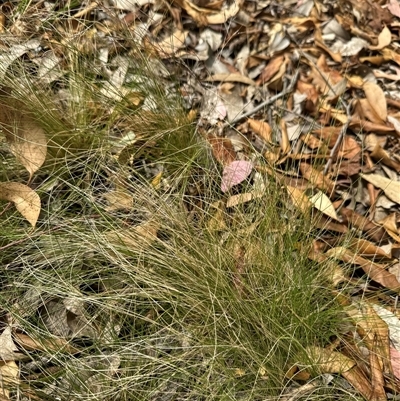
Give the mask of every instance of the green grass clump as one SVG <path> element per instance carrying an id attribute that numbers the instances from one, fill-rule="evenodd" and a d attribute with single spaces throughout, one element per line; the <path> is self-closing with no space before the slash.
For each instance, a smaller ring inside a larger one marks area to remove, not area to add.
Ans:
<path id="1" fill-rule="evenodd" d="M 276 399 L 296 384 L 284 376 L 292 366 L 308 366 L 306 347 L 313 345 L 326 346 L 337 336 L 341 309 L 333 294 L 326 266 L 310 261 L 307 256 L 313 233 L 312 223 L 292 207 L 288 196 L 273 177 L 260 176 L 266 187 L 261 197 L 233 207 L 226 207 L 227 195 L 220 191 L 221 168 L 214 163 L 207 143 L 197 132 L 178 95 L 152 74 L 146 54 L 128 68 L 147 79 L 136 79 L 133 91 L 112 100 L 100 91 L 105 84 L 94 72 L 96 65 L 79 63 L 78 54 L 71 47 L 68 51 L 70 68 L 57 83 L 59 90 L 54 93 L 24 75 L 26 83 L 14 86 L 11 96 L 23 102 L 45 131 L 49 141 L 47 161 L 34 177 L 31 185 L 42 198 L 42 210 L 36 231 L 32 232 L 14 208 L 8 209 L 0 229 L 3 271 L 0 295 L 4 323 L 11 324 L 15 333 L 28 335 L 38 343 L 30 349 L 26 346 L 25 359 L 20 362 L 20 390 L 43 400 L 257 400 Z M 28 178 L 22 169 L 6 164 L 1 181 Z M 112 205 L 109 194 L 118 192 L 131 201 L 130 206 Z M 321 386 L 309 397 L 332 399 L 340 393 L 331 394 Z M 252 178 L 240 188 L 244 191 L 252 187 Z M 135 140 L 127 144 L 121 139 L 133 134 Z"/>

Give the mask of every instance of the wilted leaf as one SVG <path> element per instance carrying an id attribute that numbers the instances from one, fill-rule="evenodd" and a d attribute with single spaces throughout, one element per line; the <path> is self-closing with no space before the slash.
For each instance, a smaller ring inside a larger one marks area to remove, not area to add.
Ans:
<path id="1" fill-rule="evenodd" d="M 47 141 L 43 130 L 39 127 L 32 125 L 29 128 L 28 124 L 24 124 L 23 128 L 19 129 L 18 135 L 24 135 L 20 138 L 15 136 L 11 145 L 11 150 L 19 162 L 24 166 L 31 176 L 42 166 L 46 158 L 47 145 Z"/>
<path id="2" fill-rule="evenodd" d="M 0 183 L 0 199 L 3 200 L 9 201 L 14 203 L 17 209 L 22 215 L 34 228 L 40 213 L 41 207 L 41 203 L 39 195 L 29 187 L 23 184 L 14 182 L 7 182 L 3 183 Z"/>
<path id="3" fill-rule="evenodd" d="M 223 175 L 221 185 L 221 191 L 226 192 L 234 186 L 242 182 L 250 175 L 253 168 L 253 164 L 248 161 L 240 160 L 242 161 L 234 161 L 229 165 L 225 167 L 223 171 Z"/>
<path id="4" fill-rule="evenodd" d="M 377 188 L 382 189 L 387 197 L 396 203 L 400 204 L 400 182 L 394 181 L 390 179 L 377 174 L 360 174 L 361 177 L 372 184 Z"/>
<path id="5" fill-rule="evenodd" d="M 291 148 L 290 145 L 290 141 L 286 123 L 283 118 L 280 123 L 281 133 L 281 139 L 280 144 L 282 151 L 283 154 L 285 155 L 289 153 Z"/>
<path id="6" fill-rule="evenodd" d="M 227 73 L 225 74 L 215 74 L 205 79 L 204 80 L 204 81 L 209 82 L 233 82 L 242 83 L 255 86 L 256 82 L 249 78 L 240 74 L 231 73 Z"/>

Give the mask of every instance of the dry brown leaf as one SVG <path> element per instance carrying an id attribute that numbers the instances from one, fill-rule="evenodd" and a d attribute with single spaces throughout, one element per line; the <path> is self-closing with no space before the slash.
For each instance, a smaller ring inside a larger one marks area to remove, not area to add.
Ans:
<path id="1" fill-rule="evenodd" d="M 4 134 L 12 152 L 17 159 L 27 170 L 31 177 L 43 164 L 46 158 L 47 146 L 47 140 L 44 131 L 30 113 L 26 111 L 24 105 L 20 102 L 8 95 L 6 88 L 0 96 L 0 124 L 2 125 Z"/>
<path id="2" fill-rule="evenodd" d="M 259 198 L 263 196 L 263 194 L 251 192 L 247 193 L 244 193 L 231 196 L 227 199 L 226 206 L 227 207 L 233 207 L 250 201 L 254 199 Z"/>
<path id="3" fill-rule="evenodd" d="M 391 363 L 393 371 L 393 373 L 400 381 L 400 351 L 399 351 L 395 348 L 391 346 L 390 349 L 390 353 Z"/>
<path id="4" fill-rule="evenodd" d="M 309 358 L 312 362 L 318 369 L 322 373 L 334 373 L 343 374 L 351 369 L 356 366 L 356 362 L 344 355 L 338 352 L 334 351 L 328 349 L 315 346 L 307 347 L 307 354 Z"/>
<path id="5" fill-rule="evenodd" d="M 14 203 L 17 209 L 26 220 L 34 227 L 35 227 L 37 221 L 40 213 L 41 207 L 41 203 L 39 195 L 29 187 L 23 184 L 14 182 L 5 182 L 0 184 L 0 199 L 8 201 Z"/>
<path id="6" fill-rule="evenodd" d="M 249 78 L 237 73 L 228 73 L 224 74 L 222 73 L 220 74 L 215 74 L 209 77 L 204 79 L 204 81 L 211 82 L 236 82 L 255 86 L 256 82 Z"/>
<path id="7" fill-rule="evenodd" d="M 304 192 L 304 191 L 296 187 L 290 186 L 291 185 L 286 185 L 286 187 L 287 191 L 291 198 L 295 206 L 296 206 L 303 212 L 307 212 L 312 206 L 312 204 L 309 199 Z"/>
<path id="8" fill-rule="evenodd" d="M 341 146 L 338 152 L 337 157 L 345 159 L 353 159 L 360 155 L 361 153 L 361 148 L 357 141 L 349 135 L 345 135 L 342 142 Z"/>
<path id="9" fill-rule="evenodd" d="M 231 5 L 216 12 L 212 9 L 203 8 L 199 7 L 193 3 L 188 0 L 176 0 L 175 2 L 185 9 L 188 14 L 192 17 L 195 22 L 200 26 L 219 24 L 223 24 L 229 19 L 234 16 L 240 11 L 241 0 L 236 0 L 231 3 Z"/>
<path id="10" fill-rule="evenodd" d="M 281 157 L 279 148 L 273 148 L 270 150 L 266 150 L 263 155 L 266 160 L 267 161 L 272 164 L 274 164 L 278 162 Z"/>
<path id="11" fill-rule="evenodd" d="M 280 145 L 282 150 L 282 154 L 285 155 L 289 153 L 290 151 L 291 145 L 290 147 L 290 142 L 288 134 L 286 122 L 285 123 L 284 119 L 281 119 L 280 125 L 281 131 L 281 138 Z"/>
<path id="12" fill-rule="evenodd" d="M 382 369 L 383 367 L 379 347 L 380 340 L 376 336 L 374 340 L 374 345 L 372 351 L 369 353 L 370 361 L 371 377 L 372 393 L 370 396 L 370 398 L 376 401 L 387 401 L 386 392 L 384 388 L 385 383 Z"/>
<path id="13" fill-rule="evenodd" d="M 334 146 L 341 132 L 342 128 L 341 126 L 325 126 L 311 132 L 319 138 L 328 143 L 328 145 L 331 149 Z"/>
<path id="14" fill-rule="evenodd" d="M 339 210 L 344 223 L 351 225 L 365 233 L 370 239 L 379 243 L 382 241 L 386 240 L 390 237 L 383 228 L 372 222 L 365 217 L 352 210 L 344 207 Z"/>
<path id="15" fill-rule="evenodd" d="M 33 338 L 26 334 L 16 332 L 13 334 L 16 342 L 21 348 L 30 351 L 37 351 L 35 350 L 43 351 L 50 350 L 58 352 L 67 352 L 73 354 L 81 351 L 74 347 L 66 340 L 62 338 L 53 338 L 50 340 L 41 339 L 40 341 L 34 340 Z"/>
<path id="16" fill-rule="evenodd" d="M 350 370 L 342 373 L 342 375 L 356 390 L 360 392 L 366 400 L 370 400 L 370 395 L 373 390 L 368 378 L 367 378 L 365 373 L 359 366 L 355 366 Z"/>
<path id="17" fill-rule="evenodd" d="M 340 63 L 342 62 L 342 56 L 338 53 L 333 52 L 328 46 L 326 46 L 324 42 L 322 36 L 321 31 L 320 29 L 316 29 L 314 34 L 314 38 L 315 44 L 329 54 L 329 55 L 335 62 Z"/>
<path id="18" fill-rule="evenodd" d="M 375 46 L 370 45 L 369 48 L 371 50 L 380 50 L 390 45 L 391 41 L 391 33 L 389 29 L 388 29 L 386 25 L 381 32 L 378 37 L 378 44 L 379 45 Z"/>
<path id="19" fill-rule="evenodd" d="M 361 148 L 357 141 L 352 137 L 346 134 L 343 139 L 339 150 L 336 157 L 347 159 L 352 159 L 358 156 L 361 152 Z M 318 130 L 312 132 L 322 139 L 327 143 L 329 148 L 333 148 L 336 144 L 342 129 L 342 127 L 324 127 Z M 320 150 L 324 153 L 324 147 Z M 314 144 L 317 145 L 317 142 Z"/>
<path id="20" fill-rule="evenodd" d="M 395 212 L 394 212 L 390 214 L 382 220 L 379 221 L 379 224 L 383 226 L 386 230 L 390 231 L 396 234 L 399 234 L 399 231 L 397 227 L 397 217 Z"/>
<path id="21" fill-rule="evenodd" d="M 374 161 L 378 162 L 382 162 L 385 165 L 393 169 L 398 172 L 400 172 L 400 163 L 392 159 L 386 151 L 378 144 L 376 144 L 376 145 L 371 153 L 371 157 Z"/>
<path id="22" fill-rule="evenodd" d="M 361 267 L 366 274 L 373 280 L 385 287 L 391 290 L 398 292 L 400 289 L 400 284 L 395 275 L 386 270 L 386 266 L 378 264 L 374 262 L 368 260 L 352 252 L 348 249 L 343 247 L 336 247 L 338 248 L 333 248 L 327 251 L 325 255 L 333 257 L 346 263 L 352 263 L 357 265 Z"/>
<path id="23" fill-rule="evenodd" d="M 309 198 L 310 201 L 316 209 L 335 220 L 339 220 L 337 214 L 333 205 L 329 198 L 322 192 L 321 191 L 317 191 L 314 195 Z"/>
<path id="24" fill-rule="evenodd" d="M 391 60 L 395 62 L 399 65 L 400 65 L 400 55 L 397 51 L 390 49 L 384 48 L 386 49 L 382 49 L 381 52 L 385 60 Z"/>
<path id="25" fill-rule="evenodd" d="M 391 133 L 395 135 L 395 136 L 399 136 L 396 132 L 395 128 L 382 124 L 373 123 L 369 121 L 360 119 L 358 118 L 352 118 L 350 123 L 349 126 L 351 128 L 360 129 L 358 130 L 365 132 L 363 133 L 372 132 L 376 134 L 384 134 Z"/>
<path id="26" fill-rule="evenodd" d="M 354 252 L 360 255 L 373 256 L 377 256 L 390 258 L 390 255 L 389 255 L 381 248 L 377 246 L 373 243 L 367 240 L 365 240 L 361 238 L 355 238 L 351 240 L 350 241 L 349 246 L 351 247 Z"/>
<path id="27" fill-rule="evenodd" d="M 394 202 L 400 204 L 400 182 L 394 181 L 390 179 L 377 174 L 360 174 L 361 177 L 375 186 L 375 187 L 383 190 L 386 196 Z"/>
<path id="28" fill-rule="evenodd" d="M 380 317 L 369 303 L 361 301 L 356 304 L 353 304 L 346 307 L 346 312 L 353 321 L 356 327 L 357 332 L 363 340 L 364 343 L 368 349 L 378 355 L 380 368 L 386 373 L 390 373 L 390 347 L 389 328 L 386 322 Z"/>
<path id="29" fill-rule="evenodd" d="M 314 185 L 318 188 L 322 190 L 328 191 L 328 193 L 333 192 L 335 186 L 334 182 L 327 177 L 320 171 L 311 166 L 310 164 L 302 162 L 299 166 L 301 174 L 305 178 L 314 186 Z"/>
<path id="30" fill-rule="evenodd" d="M 328 230 L 340 233 L 347 233 L 348 229 L 346 225 L 334 222 L 326 217 L 322 215 L 317 218 L 316 217 L 314 224 L 319 228 L 326 230 Z"/>
<path id="31" fill-rule="evenodd" d="M 252 130 L 266 142 L 271 144 L 272 138 L 272 129 L 268 123 L 263 121 L 252 119 L 248 119 L 249 128 Z"/>
<path id="32" fill-rule="evenodd" d="M 275 76 L 280 70 L 282 64 L 284 60 L 284 56 L 279 56 L 272 58 L 265 68 L 263 70 L 257 82 L 258 85 L 268 84 Z"/>
<path id="33" fill-rule="evenodd" d="M 363 89 L 365 93 L 366 97 L 369 102 L 371 106 L 375 111 L 378 116 L 385 122 L 387 118 L 387 105 L 385 95 L 383 91 L 380 86 L 371 82 L 367 82 L 363 85 Z"/>
<path id="34" fill-rule="evenodd" d="M 301 94 L 305 94 L 307 97 L 307 99 L 305 107 L 309 112 L 314 112 L 320 96 L 314 85 L 311 84 L 300 80 L 298 80 L 297 85 L 297 89 Z"/>
<path id="35" fill-rule="evenodd" d="M 327 154 L 327 147 L 324 142 L 320 139 L 316 138 L 312 133 L 308 133 L 307 134 L 303 134 L 299 137 L 310 149 L 314 150 L 316 149 L 320 149 L 321 153 Z"/>
<path id="36" fill-rule="evenodd" d="M 125 246 L 134 251 L 141 251 L 152 245 L 151 244 L 157 239 L 158 225 L 150 221 L 128 229 L 120 229 L 112 230 L 106 233 L 106 238 L 110 243 L 114 245 Z"/>
<path id="37" fill-rule="evenodd" d="M 161 57 L 169 57 L 174 54 L 183 47 L 184 47 L 186 39 L 188 35 L 188 31 L 183 31 L 177 28 L 171 35 L 160 42 L 157 43 L 156 46 L 160 53 Z"/>
<path id="38" fill-rule="evenodd" d="M 0 336 L 0 360 L 5 361 L 13 361 L 17 359 L 17 355 L 19 355 L 15 352 L 19 350 L 18 349 L 14 343 L 12 336 L 11 327 L 7 326 L 4 330 L 2 334 Z"/>
<path id="39" fill-rule="evenodd" d="M 207 138 L 211 146 L 212 152 L 216 160 L 224 166 L 231 164 L 232 162 L 236 160 L 236 153 L 232 144 L 231 139 L 227 138 L 218 137 L 209 135 Z"/>
<path id="40" fill-rule="evenodd" d="M 19 382 L 18 375 L 19 377 L 19 368 L 15 361 L 0 361 L 0 379 L 1 377 L 0 386 L 2 395 L 5 399 L 9 399 L 10 393 L 10 389 L 14 389 L 18 386 Z"/>
<path id="41" fill-rule="evenodd" d="M 107 211 L 130 210 L 133 206 L 133 198 L 132 194 L 130 194 L 124 191 L 120 190 L 116 190 L 105 194 L 104 197 L 108 202 L 109 204 L 106 208 Z"/>
<path id="42" fill-rule="evenodd" d="M 363 98 L 365 99 L 357 99 L 356 101 L 355 110 L 358 116 L 362 119 L 367 119 L 373 123 L 379 124 L 383 124 L 383 120 L 379 117 L 377 113 L 368 100 L 369 99 Z"/>

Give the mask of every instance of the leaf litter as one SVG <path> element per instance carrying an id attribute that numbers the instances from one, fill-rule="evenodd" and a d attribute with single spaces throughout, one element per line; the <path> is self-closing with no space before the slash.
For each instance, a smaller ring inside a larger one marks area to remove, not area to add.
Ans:
<path id="1" fill-rule="evenodd" d="M 197 131 L 208 144 L 214 157 L 223 169 L 220 187 L 222 192 L 234 192 L 224 201 L 222 197 L 208 226 L 219 231 L 226 227 L 223 217 L 224 209 L 248 203 L 262 195 L 260 191 L 242 184 L 252 180 L 252 173 L 275 177 L 289 195 L 295 208 L 319 216 L 317 224 L 323 230 L 309 256 L 315 260 L 336 260 L 335 286 L 352 279 L 344 267 L 351 266 L 364 280 L 363 289 L 376 294 L 367 302 L 357 302 L 360 292 L 347 299 L 349 315 L 353 321 L 347 341 L 330 348 L 309 348 L 309 358 L 319 364 L 321 373 L 341 374 L 366 400 L 388 399 L 400 391 L 399 382 L 391 380 L 391 372 L 399 379 L 397 299 L 400 286 L 399 271 L 389 267 L 398 265 L 400 185 L 399 171 L 400 95 L 396 82 L 399 78 L 400 57 L 394 40 L 398 32 L 400 9 L 398 1 L 378 2 L 344 0 L 331 3 L 306 1 L 287 6 L 268 1 L 199 2 L 179 0 L 172 4 L 143 1 L 112 1 L 113 6 L 82 3 L 56 26 L 70 41 L 78 31 L 81 54 L 92 54 L 101 64 L 103 83 L 100 93 L 111 101 L 129 100 L 133 106 L 141 105 L 150 113 L 155 112 L 151 97 L 145 99 L 127 84 L 139 78 L 130 73 L 132 54 L 122 53 L 113 60 L 114 44 L 122 26 L 113 19 L 116 15 L 142 44 L 166 63 L 182 68 L 180 89 L 185 101 L 188 114 L 196 115 Z M 60 51 L 62 43 L 43 28 L 46 17 L 58 9 L 55 1 L 30 5 L 22 18 L 16 20 L 3 13 L 0 75 L 5 78 L 16 61 L 39 65 L 37 78 L 41 85 L 51 85 L 68 72 L 63 70 L 68 58 Z M 21 215 L 35 228 L 41 209 L 40 197 L 29 184 L 46 161 L 47 141 L 44 131 L 22 104 L 12 103 L 10 95 L 2 96 L 0 122 L 10 151 L 29 173 L 28 186 L 19 182 L 1 182 L 0 199 L 13 203 Z M 64 346 L 63 339 L 81 335 L 91 338 L 97 336 L 86 317 L 57 300 L 45 301 L 44 325 L 55 335 L 54 342 Z M 118 229 L 107 233 L 109 241 L 132 248 L 148 246 L 157 239 L 158 227 L 150 219 L 129 229 Z M 102 195 L 109 202 L 108 213 L 126 212 L 134 207 L 134 200 L 129 191 L 120 186 Z M 3 381 L 16 384 L 19 369 L 12 358 L 10 360 L 1 366 Z M 131 133 L 121 120 L 118 157 L 129 147 L 123 140 Z M 2 332 L 2 353 L 15 351 L 8 328 Z M 341 235 L 350 230 L 357 232 L 358 238 L 347 248 L 341 244 Z M 112 378 L 120 362 L 116 359 L 105 363 Z M 163 174 L 160 170 L 147 172 L 160 186 Z M 43 347 L 27 336 L 24 341 L 35 351 Z M 12 329 L 17 342 L 27 335 Z M 8 3 L 9 13 L 18 12 L 15 5 Z M 360 360 L 369 369 L 360 369 Z M 5 398 L 9 398 L 8 390 L 3 389 Z"/>

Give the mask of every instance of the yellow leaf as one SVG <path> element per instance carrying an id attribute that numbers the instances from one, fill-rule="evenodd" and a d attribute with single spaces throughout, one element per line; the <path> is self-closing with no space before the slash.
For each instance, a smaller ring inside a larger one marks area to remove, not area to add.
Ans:
<path id="1" fill-rule="evenodd" d="M 3 183 L 0 183 L 0 199 L 3 200 L 9 201 L 14 203 L 17 209 L 26 220 L 34 227 L 35 227 L 38 218 L 40 213 L 41 207 L 41 203 L 39 195 L 29 187 L 23 184 L 14 182 L 7 182 Z"/>
<path id="2" fill-rule="evenodd" d="M 161 171 L 152 179 L 151 184 L 155 189 L 159 189 L 161 185 L 161 181 L 163 173 L 163 171 Z"/>

